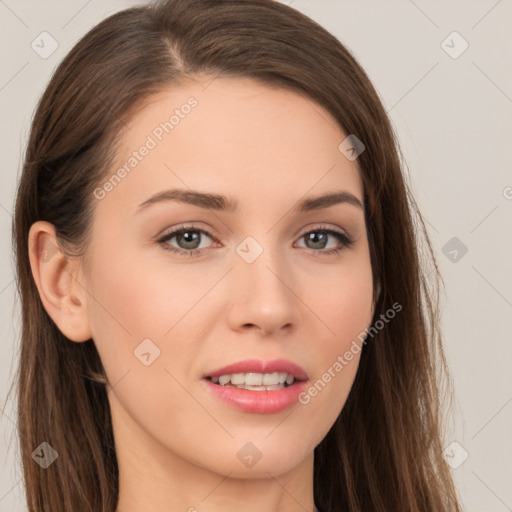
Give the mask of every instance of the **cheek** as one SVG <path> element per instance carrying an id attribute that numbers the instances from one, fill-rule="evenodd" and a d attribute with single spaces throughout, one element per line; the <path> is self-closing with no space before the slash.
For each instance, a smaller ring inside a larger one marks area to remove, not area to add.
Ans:
<path id="1" fill-rule="evenodd" d="M 317 280 L 317 286 L 311 287 L 307 297 L 307 302 L 323 326 L 317 330 L 317 337 L 321 333 L 322 341 L 322 354 L 328 359 L 324 359 L 324 364 L 331 360 L 333 356 L 345 351 L 354 339 L 365 329 L 370 325 L 373 315 L 373 287 L 371 266 L 369 258 L 360 257 L 355 264 L 350 261 L 345 265 L 341 266 L 337 272 L 324 276 Z"/>
<path id="2" fill-rule="evenodd" d="M 200 348 L 196 342 L 204 338 L 213 310 L 208 292 L 219 279 L 219 272 L 205 272 L 201 269 L 189 270 L 169 270 L 169 266 L 161 263 L 157 265 L 148 258 L 121 258 L 115 258 L 115 263 L 97 260 L 94 282 L 91 287 L 92 300 L 88 312 L 94 341 L 108 377 L 113 386 L 123 378 L 124 385 L 129 385 L 128 381 L 141 383 L 130 391 L 129 396 L 133 398 L 142 394 L 144 389 L 151 388 L 153 399 L 157 400 L 164 383 L 179 392 L 180 388 L 167 374 L 166 369 L 181 382 L 187 376 Z"/>
<path id="3" fill-rule="evenodd" d="M 315 312 L 321 322 L 315 322 L 316 327 L 312 335 L 316 341 L 314 353 L 310 354 L 313 359 L 311 366 L 316 369 L 308 387 L 299 402 L 311 411 L 309 416 L 320 423 L 325 434 L 334 422 L 341 411 L 352 386 L 357 372 L 366 329 L 371 325 L 373 314 L 373 289 L 370 259 L 360 259 L 360 264 L 340 269 L 339 275 L 329 281 L 329 288 L 316 288 L 314 293 L 309 294 L 308 303 L 316 305 Z M 315 427 L 312 422 L 309 428 Z"/>
<path id="4" fill-rule="evenodd" d="M 194 281 L 194 286 L 190 287 L 190 276 L 177 272 L 172 280 L 166 279 L 154 264 L 145 266 L 134 260 L 120 259 L 114 264 L 97 265 L 93 289 L 93 299 L 89 312 L 94 341 L 111 385 L 109 396 L 115 417 L 122 423 L 151 431 L 147 418 L 153 424 L 168 428 L 177 435 L 190 435 L 194 430 L 202 430 L 193 420 L 201 417 L 203 424 L 208 421 L 203 410 L 179 384 L 186 381 L 187 373 L 194 360 L 194 340 L 197 335 L 197 326 L 192 325 L 187 314 L 213 284 L 213 278 Z M 204 436 L 204 430 L 197 433 L 198 437 Z M 180 421 L 169 421 L 178 416 Z"/>
<path id="5" fill-rule="evenodd" d="M 134 260 L 120 257 L 112 261 L 97 261 L 91 294 L 95 299 L 91 301 L 88 311 L 94 341 L 99 353 L 109 379 L 114 384 L 128 372 L 144 367 L 142 354 L 149 351 L 153 360 L 162 348 L 162 337 L 171 327 L 174 319 L 178 298 L 171 295 L 170 288 L 166 288 L 158 280 L 158 274 L 152 269 L 148 269 Z M 138 346 L 145 349 L 139 351 Z"/>
<path id="6" fill-rule="evenodd" d="M 89 309 L 89 317 L 98 340 L 104 339 L 117 348 L 135 348 L 136 344 L 146 338 L 164 339 L 169 331 L 179 322 L 201 297 L 211 285 L 208 279 L 203 280 L 197 272 L 192 278 L 179 270 L 172 273 L 172 279 L 169 278 L 169 271 L 164 267 L 157 267 L 153 264 L 148 264 L 149 258 L 139 259 L 119 258 L 114 262 L 98 263 L 91 294 L 94 298 Z"/>

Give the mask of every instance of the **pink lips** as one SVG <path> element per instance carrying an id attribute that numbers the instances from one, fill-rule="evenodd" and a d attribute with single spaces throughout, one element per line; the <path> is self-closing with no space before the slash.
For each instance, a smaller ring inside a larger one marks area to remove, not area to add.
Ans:
<path id="1" fill-rule="evenodd" d="M 289 407 L 298 401 L 298 396 L 305 390 L 308 374 L 302 367 L 290 361 L 282 359 L 277 359 L 265 362 L 257 359 L 252 359 L 235 363 L 212 371 L 205 375 L 203 380 L 208 390 L 221 400 L 245 412 L 265 414 L 279 412 Z M 207 377 L 216 377 L 223 375 L 237 373 L 250 373 L 264 373 L 284 372 L 295 377 L 296 381 L 292 385 L 282 389 L 257 391 L 243 389 L 215 384 Z"/>

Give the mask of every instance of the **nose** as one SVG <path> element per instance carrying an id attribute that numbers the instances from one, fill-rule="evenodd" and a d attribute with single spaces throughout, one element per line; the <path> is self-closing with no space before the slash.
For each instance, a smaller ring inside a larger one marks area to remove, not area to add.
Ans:
<path id="1" fill-rule="evenodd" d="M 231 273 L 230 284 L 230 304 L 228 319 L 231 329 L 240 332 L 252 330 L 258 331 L 262 335 L 273 335 L 280 336 L 290 331 L 297 323 L 299 316 L 298 306 L 299 300 L 293 289 L 294 287 L 292 271 L 285 265 L 283 255 L 264 249 L 258 258 L 250 264 L 236 254 L 235 267 Z"/>

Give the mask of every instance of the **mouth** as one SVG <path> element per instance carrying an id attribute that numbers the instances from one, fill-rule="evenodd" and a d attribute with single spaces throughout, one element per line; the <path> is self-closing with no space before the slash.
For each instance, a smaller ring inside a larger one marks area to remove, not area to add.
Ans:
<path id="1" fill-rule="evenodd" d="M 207 391 L 226 404 L 247 413 L 258 414 L 269 414 L 278 413 L 297 404 L 300 396 L 306 389 L 308 377 L 286 372 L 265 371 L 255 372 L 238 372 L 229 373 L 224 370 L 216 375 L 206 375 L 202 380 L 205 384 Z"/>
<path id="2" fill-rule="evenodd" d="M 252 372 L 240 373 L 222 374 L 218 376 L 208 376 L 205 378 L 214 384 L 221 386 L 232 387 L 254 391 L 270 391 L 283 389 L 291 386 L 296 382 L 301 382 L 305 380 L 299 378 L 292 374 L 285 372 L 259 373 Z"/>
<path id="3" fill-rule="evenodd" d="M 257 391 L 279 390 L 293 385 L 297 382 L 302 382 L 308 380 L 308 374 L 302 367 L 291 361 L 284 359 L 276 359 L 268 361 L 264 361 L 256 359 L 240 361 L 212 371 L 203 377 L 216 385 L 234 387 L 241 389 L 247 389 Z"/>

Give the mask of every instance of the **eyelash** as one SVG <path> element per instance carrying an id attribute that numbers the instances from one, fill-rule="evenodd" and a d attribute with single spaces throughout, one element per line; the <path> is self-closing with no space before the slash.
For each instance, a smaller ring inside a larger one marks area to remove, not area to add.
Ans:
<path id="1" fill-rule="evenodd" d="M 174 236 L 183 232 L 192 231 L 203 233 L 216 242 L 216 239 L 207 232 L 192 225 L 183 225 L 178 228 L 165 235 L 156 242 L 161 245 L 164 250 L 184 256 L 191 257 L 200 256 L 205 249 L 192 249 L 188 250 L 177 248 L 170 246 L 166 243 L 174 237 Z M 318 250 L 305 248 L 315 254 L 328 255 L 339 254 L 343 249 L 348 248 L 354 243 L 353 239 L 344 233 L 322 226 L 319 227 L 305 232 L 298 238 L 300 239 L 311 233 L 321 233 L 335 236 L 342 244 L 338 247 L 326 250 Z"/>

